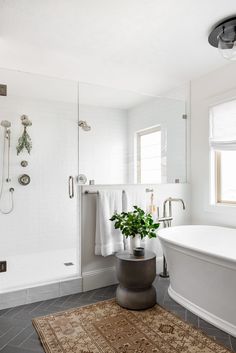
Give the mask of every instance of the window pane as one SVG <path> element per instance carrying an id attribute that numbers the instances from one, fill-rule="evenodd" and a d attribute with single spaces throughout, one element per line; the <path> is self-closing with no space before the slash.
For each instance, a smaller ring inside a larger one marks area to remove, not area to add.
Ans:
<path id="1" fill-rule="evenodd" d="M 236 202 L 236 151 L 221 151 L 221 201 L 231 201 Z"/>
<path id="2" fill-rule="evenodd" d="M 142 135 L 140 137 L 140 163 L 141 183 L 161 183 L 161 132 L 159 129 L 158 131 L 152 132 L 148 134 Z"/>
<path id="3" fill-rule="evenodd" d="M 233 101 L 226 102 L 215 106 L 211 108 L 211 135 L 210 137 L 214 140 L 222 140 L 226 141 L 235 140 L 236 132 L 236 100 L 231 100 Z"/>

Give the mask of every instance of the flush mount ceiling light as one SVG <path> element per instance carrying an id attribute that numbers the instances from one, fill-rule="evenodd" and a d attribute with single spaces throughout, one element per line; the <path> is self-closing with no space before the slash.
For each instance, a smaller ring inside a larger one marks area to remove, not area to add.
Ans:
<path id="1" fill-rule="evenodd" d="M 236 16 L 226 19 L 215 26 L 214 28 L 211 32 L 208 38 L 209 43 L 214 47 L 218 48 L 221 54 L 225 59 L 232 60 L 236 60 Z"/>

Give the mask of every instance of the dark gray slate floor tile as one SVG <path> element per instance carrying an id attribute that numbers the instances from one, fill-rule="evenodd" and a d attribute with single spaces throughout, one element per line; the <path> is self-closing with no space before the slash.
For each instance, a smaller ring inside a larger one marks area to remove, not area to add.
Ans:
<path id="1" fill-rule="evenodd" d="M 235 353 L 236 351 L 236 338 L 232 336 L 230 336 L 231 345 L 233 350 L 234 350 Z"/>
<path id="2" fill-rule="evenodd" d="M 43 352 L 44 352 L 40 342 L 39 339 L 35 339 L 33 336 L 32 338 L 30 337 L 21 344 L 20 347 L 21 348 L 27 349 L 33 352 L 36 351 L 37 351 L 37 352 L 41 350 Z"/>
<path id="3" fill-rule="evenodd" d="M 9 310 L 12 310 L 10 309 L 2 309 L 4 310 L 0 310 L 0 317 L 7 313 Z"/>
<path id="4" fill-rule="evenodd" d="M 198 317 L 194 314 L 187 310 L 186 311 L 186 321 L 192 324 L 193 325 L 197 328 L 198 326 Z"/>
<path id="5" fill-rule="evenodd" d="M 23 331 L 10 341 L 10 344 L 15 346 L 19 346 L 26 340 L 35 333 L 34 327 L 33 327 L 31 323 L 30 325 L 26 327 Z"/>
<path id="6" fill-rule="evenodd" d="M 38 338 L 38 336 L 31 323 L 32 318 L 51 314 L 98 302 L 99 301 L 114 298 L 117 286 L 115 285 L 90 291 L 39 302 L 0 311 L 0 353 L 44 353 L 43 349 Z M 226 333 L 216 328 L 212 325 L 201 319 L 187 310 L 170 298 L 168 292 L 169 280 L 156 277 L 154 284 L 157 294 L 157 302 L 165 308 L 181 318 L 197 327 L 199 323 L 200 329 L 218 342 L 232 349 L 236 352 L 236 338 L 231 337 Z"/>
<path id="7" fill-rule="evenodd" d="M 7 345 L 9 346 L 4 347 L 3 351 L 2 349 L 1 352 L 2 353 L 45 353 L 42 347 L 41 347 L 37 350 L 32 351 L 31 349 L 26 349 L 22 347 Z"/>
<path id="8" fill-rule="evenodd" d="M 7 332 L 0 337 L 0 351 L 8 344 L 9 344 L 12 339 L 13 339 L 24 330 L 24 328 L 17 326 L 12 326 Z"/>

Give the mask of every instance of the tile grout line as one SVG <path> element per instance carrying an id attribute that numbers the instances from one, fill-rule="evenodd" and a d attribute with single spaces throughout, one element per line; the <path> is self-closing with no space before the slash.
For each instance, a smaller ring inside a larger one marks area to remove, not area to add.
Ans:
<path id="1" fill-rule="evenodd" d="M 0 319 L 2 317 L 6 317 L 4 315 L 6 314 L 14 308 L 8 308 L 8 310 L 7 309 L 2 309 L 1 311 L 3 310 L 7 310 L 7 311 L 2 314 L 2 316 L 0 313 Z"/>
<path id="2" fill-rule="evenodd" d="M 232 345 L 231 336 L 232 335 L 229 335 L 230 348 L 231 348 L 233 352 L 234 350 Z"/>
<path id="3" fill-rule="evenodd" d="M 28 312 L 31 313 L 35 310 L 39 308 L 41 308 L 39 307 L 45 303 L 45 301 L 41 302 L 35 307 L 31 310 Z M 49 305 L 50 307 L 50 304 Z"/>
<path id="4" fill-rule="evenodd" d="M 12 326 L 8 328 L 7 331 L 5 331 L 2 335 L 1 333 L 0 338 L 4 337 L 13 327 Z"/>
<path id="5" fill-rule="evenodd" d="M 35 335 L 33 334 L 37 331 L 33 332 L 25 339 L 19 344 L 19 347 L 23 347 L 22 346 L 32 335 Z"/>
<path id="6" fill-rule="evenodd" d="M 5 342 L 7 343 L 5 344 L 1 347 L 0 346 L 0 351 L 4 348 L 15 338 L 25 330 L 27 328 L 23 328 L 22 330 L 12 337 L 11 337 L 9 341 Z M 8 329 L 7 333 L 9 331 Z M 12 326 L 11 328 L 13 328 Z"/>

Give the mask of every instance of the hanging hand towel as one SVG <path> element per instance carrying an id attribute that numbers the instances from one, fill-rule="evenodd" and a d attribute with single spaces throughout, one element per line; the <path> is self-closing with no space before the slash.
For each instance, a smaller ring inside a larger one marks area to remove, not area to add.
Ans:
<path id="1" fill-rule="evenodd" d="M 103 190 L 98 192 L 97 200 L 96 223 L 95 246 L 95 254 L 98 255 L 106 256 L 114 254 L 116 252 L 124 250 L 123 237 L 120 232 L 120 231 L 114 228 L 114 222 L 109 221 L 111 217 L 115 212 L 122 213 L 122 190 Z"/>
<path id="2" fill-rule="evenodd" d="M 147 205 L 146 196 L 146 189 L 130 188 L 128 189 L 123 191 L 122 204 L 123 202 L 123 211 L 126 212 L 134 211 L 133 206 L 137 206 L 144 210 L 146 212 Z M 125 250 L 130 250 L 131 248 L 130 239 L 129 237 L 124 239 L 124 244 Z M 141 247 L 145 245 L 145 239 L 143 239 L 141 243 Z"/>
<path id="3" fill-rule="evenodd" d="M 146 193 L 145 189 L 141 189 L 135 188 L 134 189 L 130 188 L 128 189 L 123 191 L 123 211 L 126 212 L 133 211 L 133 206 L 137 206 L 141 208 L 142 208 L 145 212 L 147 207 L 146 202 Z"/>

